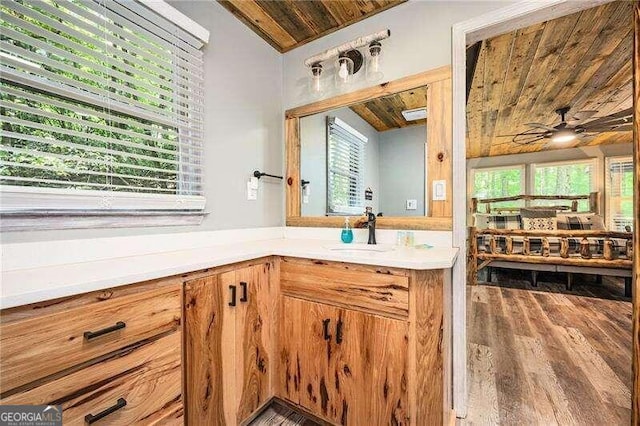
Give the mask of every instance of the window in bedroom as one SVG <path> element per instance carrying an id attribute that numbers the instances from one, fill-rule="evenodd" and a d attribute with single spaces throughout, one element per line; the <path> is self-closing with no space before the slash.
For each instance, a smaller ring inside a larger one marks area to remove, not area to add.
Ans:
<path id="1" fill-rule="evenodd" d="M 610 157 L 606 159 L 605 179 L 606 201 L 606 215 L 609 229 L 615 231 L 625 231 L 625 226 L 633 227 L 633 184 L 634 172 L 633 157 L 628 157 Z"/>
<path id="2" fill-rule="evenodd" d="M 40 210 L 53 211 L 138 210 L 202 212 L 205 203 L 202 186 L 203 96 L 203 67 L 202 42 L 139 2 L 129 0 L 99 1 L 15 0 L 2 2 L 0 9 L 1 42 L 0 46 L 2 142 L 0 148 L 0 176 L 3 213 Z"/>
<path id="3" fill-rule="evenodd" d="M 327 117 L 327 215 L 347 215 L 351 214 L 360 215 L 365 211 L 364 201 L 365 159 L 367 138 L 343 121 L 336 117 Z"/>
<path id="4" fill-rule="evenodd" d="M 525 180 L 525 165 L 516 165 L 512 166 L 472 169 L 471 174 L 473 192 L 472 196 L 480 199 L 510 197 L 524 194 Z M 509 201 L 496 204 L 496 203 L 491 204 L 497 207 L 517 207 L 522 205 L 522 201 Z"/>
<path id="5" fill-rule="evenodd" d="M 534 195 L 587 195 L 596 189 L 596 159 L 535 164 L 531 165 L 533 177 L 532 182 Z M 589 209 L 589 199 L 584 200 L 580 200 L 578 207 L 579 211 L 585 211 Z M 540 200 L 536 204 L 551 205 L 555 204 L 552 201 Z M 559 205 L 567 202 L 566 201 L 558 200 Z"/>

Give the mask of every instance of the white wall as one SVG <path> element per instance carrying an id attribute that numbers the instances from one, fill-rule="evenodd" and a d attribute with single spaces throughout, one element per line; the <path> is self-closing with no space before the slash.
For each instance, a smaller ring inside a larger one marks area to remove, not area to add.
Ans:
<path id="1" fill-rule="evenodd" d="M 370 187 L 374 191 L 373 201 L 367 201 L 365 205 L 372 206 L 374 212 L 379 211 L 379 190 L 380 186 L 378 165 L 379 161 L 379 133 L 367 122 L 349 108 L 342 108 L 325 113 L 304 117 L 300 120 L 301 168 L 301 178 L 311 182 L 310 186 L 309 203 L 302 203 L 302 216 L 324 216 L 326 212 L 326 160 L 326 116 L 338 117 L 346 123 L 368 138 L 365 154 L 366 161 L 365 166 L 365 188 Z"/>
<path id="2" fill-rule="evenodd" d="M 379 149 L 380 193 L 380 208 L 385 216 L 425 216 L 425 146 L 427 134 L 426 126 L 422 125 L 389 130 L 380 133 Z M 407 199 L 417 199 L 417 210 L 406 210 L 406 203 Z"/>
<path id="3" fill-rule="evenodd" d="M 308 70 L 303 63 L 306 58 L 330 48 L 364 35 L 386 28 L 390 29 L 391 37 L 383 42 L 385 82 L 428 70 L 451 63 L 451 28 L 453 24 L 508 5 L 512 1 L 444 1 L 412 0 L 390 9 L 284 54 L 284 102 L 285 108 L 303 105 L 315 100 L 308 92 Z M 348 92 L 373 85 L 361 80 L 344 92 Z M 334 90 L 328 90 L 323 97 L 332 97 L 338 93 Z M 325 64 L 327 68 L 332 64 Z"/>
<path id="4" fill-rule="evenodd" d="M 204 184 L 208 215 L 200 226 L 187 227 L 183 226 L 155 228 L 77 230 L 2 233 L 3 242 L 33 241 L 107 237 L 113 236 L 276 226 L 283 225 L 283 182 L 262 180 L 257 201 L 246 201 L 246 182 L 255 168 L 278 175 L 283 171 L 282 56 L 215 1 L 178 1 L 171 4 L 206 28 L 211 32 L 210 43 L 204 48 L 206 109 L 205 114 L 205 177 Z"/>

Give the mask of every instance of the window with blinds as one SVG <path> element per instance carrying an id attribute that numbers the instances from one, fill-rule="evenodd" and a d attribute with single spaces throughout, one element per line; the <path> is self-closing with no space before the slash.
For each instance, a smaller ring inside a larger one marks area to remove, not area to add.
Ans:
<path id="1" fill-rule="evenodd" d="M 605 180 L 606 200 L 606 216 L 610 230 L 615 231 L 625 231 L 627 227 L 632 228 L 633 224 L 633 186 L 634 170 L 633 159 L 630 155 L 629 157 L 608 157 L 606 160 Z"/>
<path id="2" fill-rule="evenodd" d="M 0 2 L 0 47 L 2 140 L 0 150 L 0 175 L 3 211 L 53 209 L 200 210 L 204 208 L 202 181 L 203 95 L 203 67 L 202 42 L 138 2 L 130 0 L 8 0 Z"/>
<path id="3" fill-rule="evenodd" d="M 363 214 L 364 210 L 365 172 L 365 156 L 368 139 L 343 121 L 336 117 L 327 117 L 327 214 L 334 215 Z"/>

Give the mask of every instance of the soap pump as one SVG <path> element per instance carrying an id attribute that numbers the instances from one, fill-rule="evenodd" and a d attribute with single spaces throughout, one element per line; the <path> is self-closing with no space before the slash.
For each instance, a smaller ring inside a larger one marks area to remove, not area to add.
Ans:
<path id="1" fill-rule="evenodd" d="M 341 239 L 343 243 L 351 243 L 353 240 L 353 232 L 350 226 L 349 219 L 351 218 L 347 217 L 346 216 L 344 227 L 341 234 Z"/>

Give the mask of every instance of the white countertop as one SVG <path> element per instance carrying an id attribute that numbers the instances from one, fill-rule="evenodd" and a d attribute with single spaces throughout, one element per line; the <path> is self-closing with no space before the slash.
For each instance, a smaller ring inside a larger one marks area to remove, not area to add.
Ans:
<path id="1" fill-rule="evenodd" d="M 335 246 L 335 241 L 280 238 L 258 241 L 247 241 L 239 243 L 211 245 L 207 247 L 134 256 L 116 257 L 85 262 L 71 263 L 34 268 L 3 271 L 0 289 L 0 307 L 6 308 L 123 285 L 225 265 L 272 255 L 297 257 L 419 270 L 451 268 L 458 253 L 457 248 L 438 248 L 424 249 L 397 247 L 392 250 L 383 252 L 353 251 L 333 251 L 326 247 Z"/>

